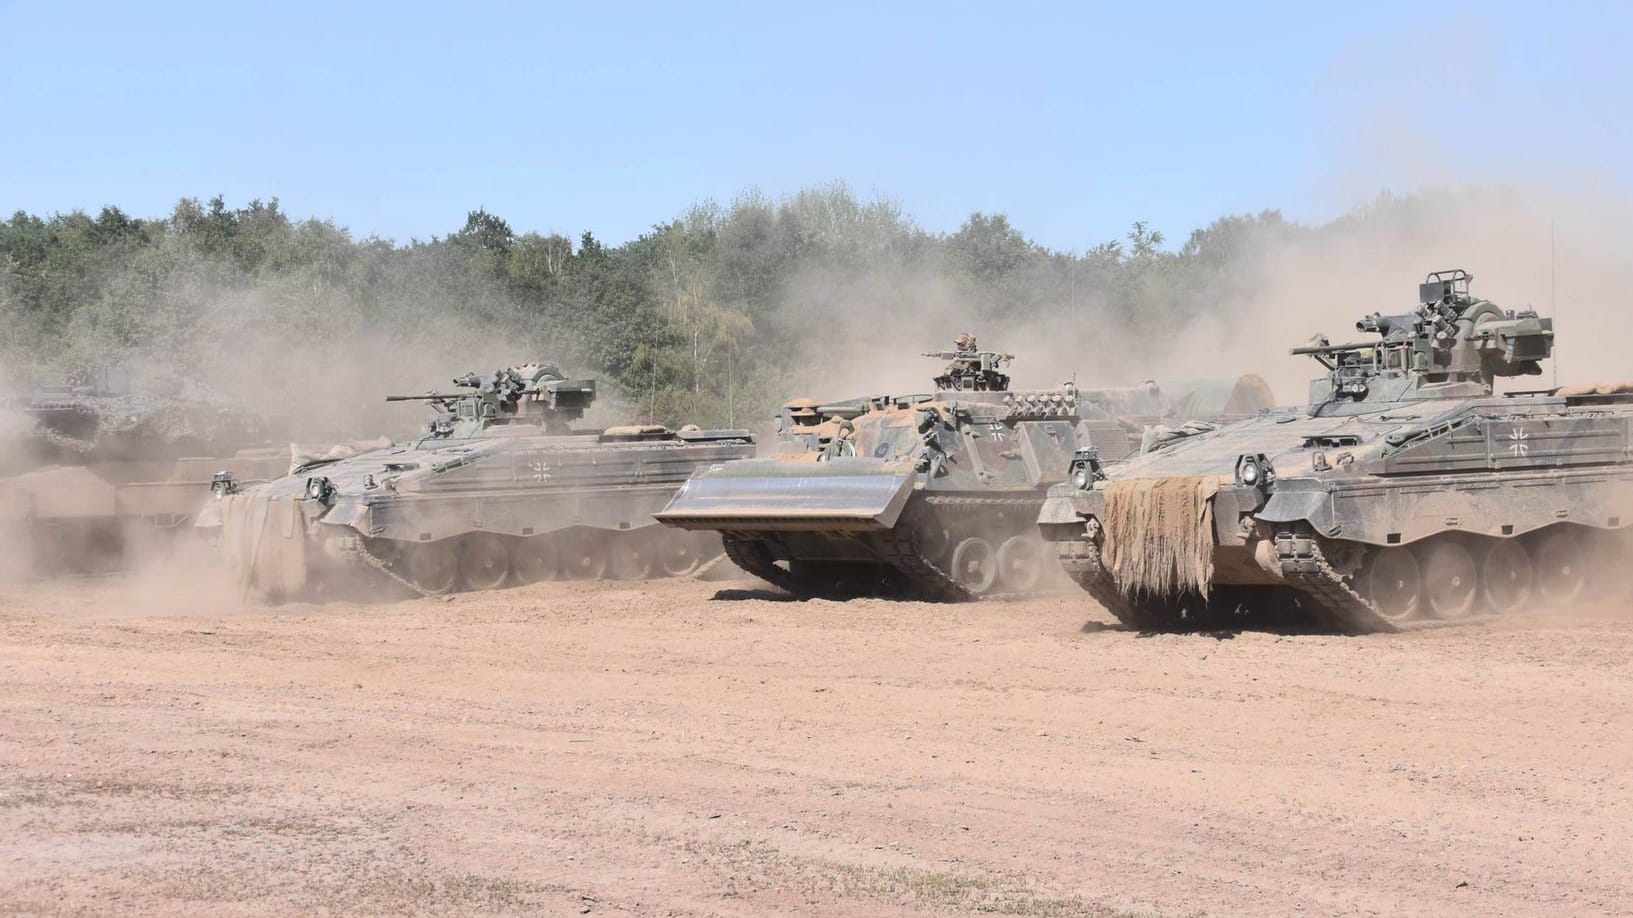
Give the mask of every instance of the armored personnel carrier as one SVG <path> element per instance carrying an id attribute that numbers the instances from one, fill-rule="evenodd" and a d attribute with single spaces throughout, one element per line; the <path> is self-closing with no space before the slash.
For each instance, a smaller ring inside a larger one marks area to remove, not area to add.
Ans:
<path id="1" fill-rule="evenodd" d="M 1326 369 L 1312 384 L 1308 404 L 1159 445 L 1147 454 L 1113 467 L 1084 452 L 1073 458 L 1070 482 L 1052 489 L 1039 524 L 1081 586 L 1123 622 L 1144 629 L 1209 627 L 1244 614 L 1264 615 L 1279 623 L 1346 632 L 1384 630 L 1591 599 L 1625 600 L 1633 583 L 1633 454 L 1633 387 L 1623 384 L 1495 394 L 1499 378 L 1537 375 L 1553 347 L 1553 321 L 1528 311 L 1508 311 L 1470 294 L 1471 275 L 1457 269 L 1429 274 L 1410 313 L 1366 316 L 1356 326 L 1376 339 L 1294 348 Z"/>
<path id="2" fill-rule="evenodd" d="M 629 426 L 595 430 L 571 429 L 596 396 L 595 380 L 566 378 L 553 364 L 530 364 L 453 380 L 462 392 L 390 398 L 427 401 L 436 411 L 422 438 L 338 460 L 317 457 L 285 478 L 246 489 L 226 474 L 214 483 L 218 504 L 205 525 L 219 525 L 223 548 L 248 585 L 278 597 L 320 589 L 357 571 L 374 571 L 425 595 L 561 577 L 630 579 L 690 573 L 719 548 L 710 541 L 657 527 L 651 516 L 696 467 L 752 455 L 754 442 L 748 431 Z"/>
<path id="3" fill-rule="evenodd" d="M 6 400 L 0 411 L 0 533 L 11 572 L 37 576 L 112 570 L 123 566 L 138 543 L 162 549 L 176 532 L 185 532 L 205 502 L 202 496 L 217 471 L 227 470 L 244 481 L 268 480 L 287 470 L 287 453 L 272 444 L 285 433 L 277 420 L 204 397 L 132 390 L 111 380 L 67 382 L 43 387 L 28 396 Z"/>
<path id="4" fill-rule="evenodd" d="M 979 350 L 974 335 L 963 335 L 953 351 L 926 355 L 949 361 L 930 394 L 870 397 L 823 404 L 804 398 L 784 406 L 775 456 L 710 467 L 684 484 L 657 519 L 682 529 L 720 531 L 728 558 L 744 570 L 797 595 L 890 595 L 949 601 L 1034 590 L 1058 573 L 1036 532 L 1035 520 L 1049 482 L 1080 447 L 1097 451 L 1098 461 L 1114 462 L 1137 451 L 1148 424 L 1179 424 L 1169 399 L 1154 383 L 1128 389 L 1012 389 L 1006 370 L 1012 355 Z M 1208 389 L 1214 402 L 1248 414 L 1271 405 L 1268 387 L 1256 376 Z"/>

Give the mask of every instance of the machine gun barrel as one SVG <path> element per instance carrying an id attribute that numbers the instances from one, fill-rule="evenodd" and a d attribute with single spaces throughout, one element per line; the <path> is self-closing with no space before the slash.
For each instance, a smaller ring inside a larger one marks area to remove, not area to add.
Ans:
<path id="1" fill-rule="evenodd" d="M 384 398 L 388 402 L 423 400 L 440 400 L 445 401 L 471 397 L 469 393 L 444 394 L 440 393 L 427 393 L 416 395 L 389 395 Z M 519 391 L 516 395 L 537 395 L 547 390 L 539 388 L 528 388 Z"/>
<path id="2" fill-rule="evenodd" d="M 1357 343 L 1329 344 L 1325 345 L 1297 347 L 1290 350 L 1291 355 L 1314 355 L 1370 349 L 1378 346 L 1379 342 L 1363 342 Z"/>
<path id="3" fill-rule="evenodd" d="M 923 352 L 922 356 L 946 360 L 965 358 L 987 357 L 999 361 L 1009 362 L 1013 360 L 1014 354 L 985 351 L 939 351 L 937 352 Z"/>

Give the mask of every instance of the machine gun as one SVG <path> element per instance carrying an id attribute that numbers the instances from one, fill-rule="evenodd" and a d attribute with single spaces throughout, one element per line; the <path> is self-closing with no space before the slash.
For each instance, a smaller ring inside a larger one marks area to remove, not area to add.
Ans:
<path id="1" fill-rule="evenodd" d="M 952 351 L 927 352 L 922 355 L 949 361 L 942 374 L 933 379 L 938 390 L 986 391 L 1008 391 L 1010 379 L 1001 369 L 1013 360 L 1013 355 L 979 350 L 973 334 L 966 333 L 959 336 Z"/>
<path id="2" fill-rule="evenodd" d="M 444 416 L 428 423 L 428 432 L 438 436 L 452 435 L 456 422 L 474 424 L 476 430 L 492 425 L 519 423 L 539 424 L 552 433 L 567 431 L 568 422 L 579 419 L 594 400 L 597 388 L 593 379 L 567 379 L 556 365 L 531 363 L 499 370 L 492 374 L 469 373 L 453 379 L 453 384 L 473 392 L 386 396 L 386 401 L 427 401 Z"/>

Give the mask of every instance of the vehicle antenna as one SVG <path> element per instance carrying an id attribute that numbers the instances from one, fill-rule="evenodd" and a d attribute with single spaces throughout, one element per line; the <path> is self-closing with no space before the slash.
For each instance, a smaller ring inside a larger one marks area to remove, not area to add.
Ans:
<path id="1" fill-rule="evenodd" d="M 1555 222 L 1550 218 L 1550 303 L 1549 314 L 1557 319 L 1557 278 L 1555 232 Z M 1552 365 L 1554 386 L 1557 390 L 1559 383 L 1559 360 L 1556 343 Z"/>

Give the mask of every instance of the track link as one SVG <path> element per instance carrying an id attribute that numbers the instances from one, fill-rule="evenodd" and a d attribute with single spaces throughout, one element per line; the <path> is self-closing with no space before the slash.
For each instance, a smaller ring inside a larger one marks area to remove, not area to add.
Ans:
<path id="1" fill-rule="evenodd" d="M 378 571 L 388 578 L 421 597 L 429 597 L 441 594 L 425 590 L 407 578 L 397 573 L 392 567 L 390 563 L 369 551 L 364 541 L 360 538 L 357 543 L 356 551 L 361 561 L 366 565 Z"/>
<path id="2" fill-rule="evenodd" d="M 958 602 L 1040 595 L 1044 591 L 1008 591 L 1000 589 L 977 596 L 958 583 L 957 578 L 923 550 L 920 528 L 940 524 L 954 532 L 980 528 L 958 526 L 961 514 L 986 516 L 1002 510 L 1011 510 L 1024 523 L 1009 534 L 1023 534 L 1035 519 L 1043 498 L 969 498 L 921 495 L 913 499 L 898 525 L 889 530 L 857 537 L 878 560 L 888 567 L 893 576 L 880 579 L 853 595 L 884 595 L 934 602 Z M 767 541 L 751 536 L 723 535 L 724 555 L 741 569 L 793 595 L 802 597 L 828 595 L 821 585 L 778 565 Z"/>
<path id="3" fill-rule="evenodd" d="M 1103 564 L 1099 543 L 1091 538 L 1054 543 L 1061 566 L 1072 579 L 1097 602 L 1126 626 L 1142 631 L 1178 630 L 1185 626 L 1181 614 L 1170 603 L 1160 605 L 1137 601 L 1123 592 Z"/>
<path id="4" fill-rule="evenodd" d="M 726 533 L 722 539 L 724 554 L 732 563 L 744 571 L 794 595 L 801 595 L 797 580 L 789 570 L 777 566 L 768 546 L 763 540 L 737 537 Z"/>
<path id="5" fill-rule="evenodd" d="M 1211 600 L 1196 599 L 1192 602 L 1138 599 L 1125 595 L 1103 563 L 1099 541 L 1085 538 L 1054 543 L 1062 566 L 1085 591 L 1123 624 L 1142 630 L 1201 630 L 1244 621 L 1236 616 L 1245 611 L 1246 619 L 1289 624 L 1281 607 L 1287 605 L 1268 588 L 1215 586 Z M 1275 534 L 1275 544 L 1285 582 L 1296 591 L 1299 606 L 1293 616 L 1297 625 L 1320 630 L 1347 633 L 1392 632 L 1402 627 L 1379 616 L 1365 599 L 1352 589 L 1327 559 L 1318 540 L 1309 534 L 1286 531 Z"/>
<path id="6" fill-rule="evenodd" d="M 1446 623 L 1429 617 L 1398 623 L 1382 617 L 1326 556 L 1321 540 L 1307 531 L 1283 530 L 1274 534 L 1274 545 L 1286 586 L 1292 590 L 1297 602 L 1295 609 L 1272 587 L 1214 585 L 1213 596 L 1205 602 L 1137 599 L 1126 596 L 1102 563 L 1099 542 L 1087 538 L 1056 544 L 1062 566 L 1095 600 L 1126 625 L 1143 630 L 1205 630 L 1223 625 L 1264 624 L 1330 633 L 1359 634 L 1420 630 L 1481 620 L 1477 616 Z"/>
<path id="7" fill-rule="evenodd" d="M 1276 533 L 1276 549 L 1288 584 L 1298 590 L 1306 624 L 1323 630 L 1355 634 L 1406 632 L 1466 625 L 1495 620 L 1501 616 L 1488 612 L 1478 612 L 1451 620 L 1443 620 L 1422 615 L 1405 621 L 1391 621 L 1378 614 L 1371 604 L 1351 586 L 1345 576 L 1335 569 L 1323 552 L 1322 541 L 1305 532 L 1284 532 Z"/>
<path id="8" fill-rule="evenodd" d="M 928 495 L 915 499 L 894 528 L 874 538 L 872 546 L 876 553 L 905 577 L 916 597 L 924 601 L 947 602 L 984 601 L 1043 595 L 1046 591 L 1016 591 L 999 588 L 977 595 L 962 586 L 952 572 L 924 553 L 918 529 L 926 525 L 943 525 L 953 532 L 979 530 L 979 524 L 966 528 L 959 525 L 966 517 L 989 517 L 1008 509 L 1023 523 L 1007 535 L 1029 534 L 1043 504 L 1044 497 L 961 497 L 942 495 Z"/>
<path id="9" fill-rule="evenodd" d="M 914 598 L 935 602 L 957 602 L 975 600 L 977 596 L 961 586 L 949 572 L 943 570 L 920 551 L 916 532 L 911 527 L 899 526 L 877 538 L 874 548 L 881 558 L 903 575 Z"/>
<path id="10" fill-rule="evenodd" d="M 1320 629 L 1346 633 L 1396 632 L 1402 627 L 1379 615 L 1365 598 L 1352 588 L 1326 558 L 1319 539 L 1308 533 L 1293 531 L 1282 531 L 1275 534 L 1275 548 L 1282 573 L 1288 584 L 1298 591 L 1300 607 L 1306 614 L 1306 624 Z"/>

